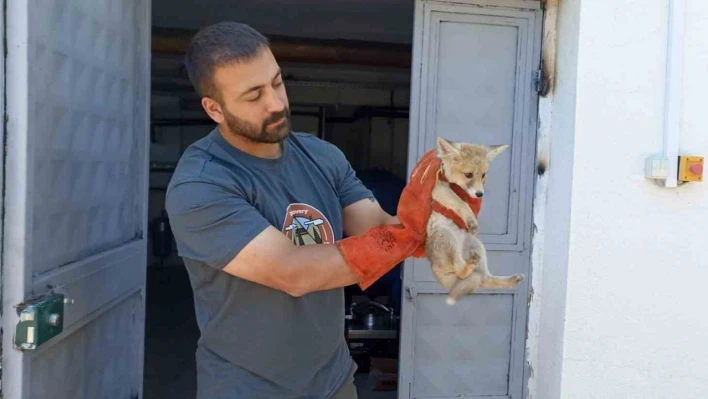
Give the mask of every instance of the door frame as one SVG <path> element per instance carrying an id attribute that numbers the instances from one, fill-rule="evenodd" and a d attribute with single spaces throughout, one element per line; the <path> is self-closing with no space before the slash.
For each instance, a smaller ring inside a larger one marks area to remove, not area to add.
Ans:
<path id="1" fill-rule="evenodd" d="M 22 375 L 26 374 L 29 363 L 23 359 L 23 354 L 16 350 L 13 345 L 15 317 L 6 317 L 15 311 L 14 305 L 22 302 L 29 283 L 25 273 L 9 273 L 13 278 L 9 280 L 6 271 L 10 266 L 6 249 L 11 248 L 15 251 L 25 251 L 25 236 L 24 209 L 26 205 L 20 198 L 9 198 L 6 203 L 6 186 L 8 173 L 6 159 L 3 153 L 2 160 L 2 173 L 3 193 L 0 202 L 3 211 L 2 222 L 2 257 L 0 261 L 2 268 L 2 325 L 3 329 L 2 346 L 2 394 L 9 397 L 20 395 L 27 390 L 28 381 L 23 382 Z M 20 84 L 27 81 L 28 67 L 27 46 L 18 46 L 17 53 L 12 58 L 3 50 L 3 96 L 3 102 L 7 100 L 3 113 L 2 145 L 10 151 L 16 148 L 23 149 L 27 147 L 27 135 L 18 135 L 14 141 L 8 140 L 7 134 L 13 124 L 13 128 L 19 130 L 27 130 L 26 121 L 9 119 L 9 115 L 19 112 L 14 110 L 28 107 L 28 90 Z M 9 21 L 6 15 L 15 13 L 14 8 L 22 6 L 16 1 L 9 1 L 6 5 L 4 0 L 0 0 L 3 11 L 3 44 L 7 42 L 8 50 L 17 42 L 27 41 L 28 31 L 28 20 L 20 18 Z M 17 171 L 14 182 L 21 189 L 13 191 L 16 193 L 27 189 L 27 169 Z M 13 230 L 13 234 L 8 234 L 5 227 L 12 222 L 18 223 L 18 228 Z M 27 151 L 22 151 L 22 156 L 28 156 Z M 13 79 L 8 80 L 4 77 L 11 75 Z M 7 101 L 11 96 L 16 101 Z M 21 212 L 13 212 L 19 208 Z M 14 216 L 16 221 L 10 220 Z"/>
<path id="2" fill-rule="evenodd" d="M 5 102 L 6 95 L 5 88 L 5 51 L 6 33 L 5 0 L 0 0 L 0 54 L 2 58 L 0 58 L 0 109 L 1 113 L 0 124 L 0 148 L 5 148 L 5 127 L 6 123 Z M 5 314 L 4 303 L 4 263 L 2 260 L 4 245 L 4 222 L 0 217 L 0 326 L 4 327 L 3 316 Z M 6 347 L 4 329 L 0 336 L 0 375 L 0 395 L 2 395 L 3 389 L 3 370 L 5 370 L 5 357 L 3 356 Z M 4 192 L 4 151 L 0 151 L 0 168 L 2 168 L 2 172 L 0 172 L 0 192 Z M 4 196 L 0 194 L 0 209 L 4 209 Z"/>
<path id="3" fill-rule="evenodd" d="M 408 174 L 417 161 L 420 143 L 423 137 L 420 131 L 426 127 L 420 123 L 417 116 L 421 111 L 423 94 L 429 90 L 425 82 L 421 81 L 423 74 L 423 58 L 426 54 L 423 27 L 425 16 L 425 4 L 436 4 L 486 7 L 507 10 L 540 11 L 540 16 L 536 23 L 541 37 L 537 39 L 533 53 L 528 55 L 538 61 L 539 70 L 544 63 L 545 58 L 547 11 L 544 0 L 415 0 L 411 74 L 411 82 L 417 82 L 418 86 L 416 92 L 411 85 L 410 104 L 410 115 L 416 115 L 414 122 L 412 116 L 409 131 L 408 158 Z M 536 234 L 534 227 L 536 220 L 536 212 L 538 207 L 545 209 L 545 204 L 539 204 L 538 200 L 544 200 L 546 196 L 540 197 L 538 190 L 539 175 L 535 174 L 525 194 L 520 200 L 520 206 L 527 208 L 527 214 L 523 223 L 524 237 L 517 238 L 528 251 L 527 255 L 528 273 L 526 277 L 529 286 L 526 304 L 526 320 L 523 325 L 525 338 L 519 342 L 524 344 L 523 359 L 524 366 L 520 376 L 522 385 L 522 399 L 534 394 L 535 389 L 529 384 L 533 377 L 533 369 L 530 364 L 529 347 L 538 345 L 537 341 L 530 339 L 529 323 L 533 310 L 531 299 L 535 289 L 534 278 L 534 268 L 537 264 Z M 540 123 L 550 118 L 542 112 L 541 104 L 546 93 L 534 92 L 533 112 L 529 114 L 537 120 L 529 139 L 534 145 L 534 151 L 528 151 L 532 154 L 534 166 L 538 163 L 541 138 Z M 415 307 L 415 285 L 406 286 L 404 272 L 413 273 L 413 259 L 406 259 L 402 269 L 401 278 L 404 283 L 401 302 L 402 308 Z M 398 399 L 406 399 L 410 397 L 412 388 L 411 375 L 405 375 L 401 371 L 408 371 L 410 359 L 403 360 L 399 358 Z M 409 335 L 400 341 L 399 354 L 405 346 L 413 348 L 413 336 Z M 413 331 L 413 317 L 402 318 L 401 330 L 406 329 Z M 544 82 L 544 76 L 540 76 L 540 83 Z M 545 184 L 541 189 L 545 190 Z"/>

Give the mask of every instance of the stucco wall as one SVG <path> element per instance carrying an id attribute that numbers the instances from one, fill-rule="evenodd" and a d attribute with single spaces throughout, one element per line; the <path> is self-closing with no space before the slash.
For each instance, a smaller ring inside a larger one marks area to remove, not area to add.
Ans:
<path id="1" fill-rule="evenodd" d="M 708 279 L 708 256 L 704 234 L 708 220 L 708 183 L 692 184 L 672 189 L 659 187 L 643 178 L 644 157 L 662 150 L 669 0 L 621 0 L 589 1 L 569 0 L 560 2 L 566 9 L 559 20 L 559 45 L 558 78 L 574 78 L 575 82 L 559 82 L 551 114 L 551 158 L 545 214 L 543 259 L 538 267 L 546 276 L 540 279 L 543 305 L 535 311 L 540 319 L 539 357 L 537 374 L 549 371 L 535 391 L 536 398 L 700 398 L 708 391 L 708 350 L 705 283 Z M 686 0 L 680 153 L 708 156 L 708 110 L 704 96 L 708 91 L 708 1 Z M 552 285 L 567 273 L 564 332 L 543 331 L 544 317 L 557 325 L 562 313 L 562 288 Z M 563 47 L 563 25 L 576 23 L 577 49 Z M 560 337 L 557 348 L 551 348 L 547 337 Z M 554 388 L 554 373 L 560 377 L 560 396 Z M 549 300 L 561 300 L 561 305 L 549 304 L 548 292 L 558 294 Z M 572 51 L 577 51 L 577 69 L 573 72 Z M 566 270 L 557 270 L 563 260 L 567 249 Z M 559 154 L 572 156 L 572 164 L 559 158 Z M 569 215 L 567 235 L 562 221 Z M 553 360 L 562 356 L 562 366 Z"/>

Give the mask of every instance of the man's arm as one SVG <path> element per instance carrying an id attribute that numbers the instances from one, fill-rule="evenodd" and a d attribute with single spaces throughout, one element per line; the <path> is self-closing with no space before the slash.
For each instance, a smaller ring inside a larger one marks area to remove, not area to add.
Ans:
<path id="1" fill-rule="evenodd" d="M 313 245 L 298 247 L 293 245 L 291 241 L 277 229 L 269 227 L 253 239 L 223 270 L 238 277 L 283 291 L 293 296 L 301 296 L 311 292 L 336 288 L 356 284 L 358 280 L 335 245 Z M 361 236 L 374 227 L 383 224 L 398 224 L 398 218 L 385 212 L 377 201 L 370 199 L 363 199 L 343 208 L 344 229 L 346 236 Z"/>
<path id="2" fill-rule="evenodd" d="M 348 265 L 335 245 L 320 245 L 296 246 L 281 232 L 274 228 L 268 227 L 245 246 L 240 252 L 223 270 L 238 277 L 280 290 L 297 297 L 312 292 L 342 287 L 358 283 L 357 277 Z M 375 199 L 365 198 L 343 208 L 344 233 L 349 236 L 361 236 L 374 227 L 383 224 L 399 224 L 397 217 L 387 214 Z M 369 191 L 356 179 L 350 185 L 349 190 Z M 357 183 L 362 186 L 352 188 Z"/>
<path id="3" fill-rule="evenodd" d="M 279 231 L 272 227 L 268 227 L 247 244 L 223 270 L 242 279 L 258 283 L 287 293 L 297 297 L 316 291 L 326 290 L 356 284 L 358 280 L 343 258 L 335 245 L 318 245 L 296 246 Z"/>
<path id="4" fill-rule="evenodd" d="M 166 201 L 166 206 L 180 255 L 195 260 L 243 279 L 264 285 L 287 293 L 294 296 L 301 296 L 311 292 L 345 286 L 357 283 L 357 277 L 348 266 L 335 245 L 312 245 L 297 247 L 280 231 L 274 227 L 249 203 L 245 194 L 233 191 L 215 183 L 204 181 L 185 181 L 170 188 Z"/>

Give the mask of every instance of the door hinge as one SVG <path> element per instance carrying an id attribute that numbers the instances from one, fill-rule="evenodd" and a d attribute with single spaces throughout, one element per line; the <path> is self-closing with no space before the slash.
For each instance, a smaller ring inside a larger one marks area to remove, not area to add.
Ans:
<path id="1" fill-rule="evenodd" d="M 543 67 L 541 67 L 535 71 L 534 70 L 533 77 L 534 85 L 535 89 L 538 94 L 545 95 L 547 87 L 546 81 L 544 77 L 544 72 Z"/>

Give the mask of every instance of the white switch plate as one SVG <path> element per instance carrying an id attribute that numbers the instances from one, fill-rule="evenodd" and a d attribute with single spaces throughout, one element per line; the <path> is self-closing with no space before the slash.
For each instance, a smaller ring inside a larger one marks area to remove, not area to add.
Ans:
<path id="1" fill-rule="evenodd" d="M 668 176 L 669 163 L 668 159 L 662 156 L 658 156 L 654 155 L 646 158 L 645 163 L 645 178 L 665 180 Z"/>

